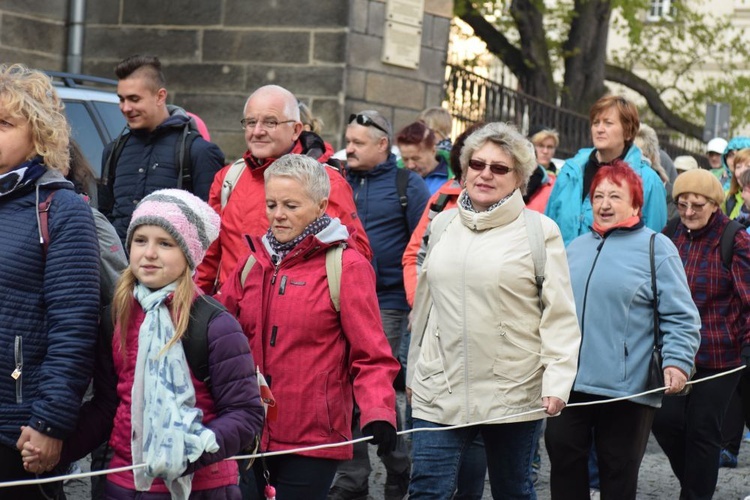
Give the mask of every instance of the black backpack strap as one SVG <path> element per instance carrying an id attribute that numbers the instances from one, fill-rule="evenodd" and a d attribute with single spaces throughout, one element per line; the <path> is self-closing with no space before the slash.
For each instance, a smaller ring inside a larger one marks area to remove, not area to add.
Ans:
<path id="1" fill-rule="evenodd" d="M 434 212 L 436 214 L 442 212 L 445 208 L 451 196 L 445 193 L 440 193 L 438 197 L 434 203 L 430 205 L 430 212 Z"/>
<path id="2" fill-rule="evenodd" d="M 404 168 L 397 168 L 396 184 L 397 192 L 400 204 L 402 208 L 402 211 L 405 215 L 408 204 L 408 200 L 407 191 L 409 179 L 410 171 Z"/>
<path id="3" fill-rule="evenodd" d="M 671 239 L 674 235 L 679 222 L 680 222 L 680 217 L 674 217 L 668 221 L 663 231 L 663 235 L 664 234 Z"/>
<path id="4" fill-rule="evenodd" d="M 186 122 L 180 137 L 175 145 L 175 164 L 179 170 L 177 185 L 177 189 L 182 189 L 193 192 L 192 173 L 192 163 L 191 150 L 193 143 L 197 138 L 199 134 L 197 131 L 191 129 L 190 122 Z"/>
<path id="5" fill-rule="evenodd" d="M 114 190 L 115 170 L 123 149 L 130 135 L 127 125 L 113 142 L 106 160 L 103 165 L 98 190 L 99 210 L 110 218 L 114 205 Z"/>
<path id="6" fill-rule="evenodd" d="M 746 229 L 743 225 L 735 220 L 730 220 L 723 230 L 720 240 L 720 252 L 723 266 L 727 271 L 731 270 L 731 264 L 733 256 L 735 235 L 738 231 Z"/>
<path id="7" fill-rule="evenodd" d="M 188 365 L 196 378 L 205 383 L 210 389 L 210 379 L 208 353 L 208 344 L 207 331 L 209 323 L 217 316 L 223 312 L 227 311 L 225 307 L 214 299 L 206 295 L 200 295 L 194 301 L 190 311 L 191 316 L 186 333 L 182 339 L 182 344 Z"/>

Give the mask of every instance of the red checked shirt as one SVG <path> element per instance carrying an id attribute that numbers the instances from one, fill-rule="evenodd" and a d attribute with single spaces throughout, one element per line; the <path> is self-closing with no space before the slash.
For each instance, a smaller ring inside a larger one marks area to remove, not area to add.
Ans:
<path id="1" fill-rule="evenodd" d="M 719 244 L 722 233 L 730 219 L 718 210 L 713 214 L 704 228 L 692 232 L 679 222 L 672 239 L 681 256 L 694 302 L 700 312 L 701 322 L 701 344 L 696 357 L 696 367 L 719 370 L 735 368 L 741 365 L 740 352 L 743 346 L 750 346 L 750 235 L 745 231 L 739 230 L 735 236 L 732 262 L 729 270 L 723 267 Z"/>

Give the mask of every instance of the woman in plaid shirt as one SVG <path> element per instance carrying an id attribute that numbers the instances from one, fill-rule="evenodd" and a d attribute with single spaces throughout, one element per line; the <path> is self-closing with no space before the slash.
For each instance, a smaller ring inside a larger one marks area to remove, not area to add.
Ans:
<path id="1" fill-rule="evenodd" d="M 697 169 L 681 174 L 674 183 L 673 197 L 677 204 L 680 220 L 671 238 L 678 250 L 683 262 L 694 301 L 701 315 L 701 344 L 696 357 L 696 379 L 704 378 L 748 363 L 750 356 L 750 234 L 739 230 L 734 237 L 733 255 L 730 268 L 723 266 L 719 240 L 730 221 L 719 209 L 724 196 L 720 182 L 707 170 Z M 693 391 L 687 397 L 669 397 L 664 399 L 662 408 L 657 411 L 652 431 L 668 457 L 673 470 L 681 484 L 680 498 L 693 499 L 711 499 L 716 486 L 721 444 L 721 428 L 727 405 L 741 375 L 737 372 L 695 385 Z"/>

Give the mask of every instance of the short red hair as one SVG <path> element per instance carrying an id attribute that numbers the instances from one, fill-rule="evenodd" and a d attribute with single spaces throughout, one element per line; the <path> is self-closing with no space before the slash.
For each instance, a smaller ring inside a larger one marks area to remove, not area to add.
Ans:
<path id="1" fill-rule="evenodd" d="M 639 130 L 640 126 L 638 111 L 636 107 L 632 102 L 621 96 L 612 95 L 608 95 L 601 98 L 594 103 L 590 110 L 590 124 L 592 124 L 597 117 L 604 112 L 612 108 L 617 110 L 622 127 L 626 146 L 632 144 Z"/>
<path id="2" fill-rule="evenodd" d="M 406 126 L 397 134 L 396 139 L 397 145 L 414 145 L 427 148 L 431 148 L 435 146 L 436 142 L 436 138 L 434 133 L 423 121 L 417 121 Z"/>
<path id="3" fill-rule="evenodd" d="M 601 166 L 593 178 L 589 195 L 590 199 L 593 204 L 593 196 L 595 191 L 599 184 L 606 180 L 620 187 L 624 184 L 629 189 L 632 202 L 632 207 L 638 209 L 638 214 L 640 217 L 644 201 L 643 186 L 641 178 L 623 159 L 616 159 L 609 165 Z"/>

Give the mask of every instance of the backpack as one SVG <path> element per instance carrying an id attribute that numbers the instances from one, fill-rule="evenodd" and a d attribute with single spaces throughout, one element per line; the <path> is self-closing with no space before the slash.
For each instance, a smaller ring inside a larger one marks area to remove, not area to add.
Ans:
<path id="1" fill-rule="evenodd" d="M 347 244 L 340 244 L 335 246 L 329 247 L 326 251 L 326 272 L 330 297 L 334 306 L 335 311 L 340 313 L 340 290 L 342 269 L 343 251 Z M 247 277 L 257 260 L 254 255 L 250 255 L 241 272 L 240 278 L 242 287 L 244 288 Z"/>
<path id="2" fill-rule="evenodd" d="M 181 340 L 187 362 L 193 375 L 210 389 L 210 382 L 207 329 L 210 322 L 216 317 L 227 309 L 216 300 L 206 295 L 199 295 L 194 301 L 190 310 L 190 319 L 186 331 Z M 103 339 L 111 344 L 114 334 L 114 325 L 111 310 L 111 305 L 107 305 L 102 312 L 100 324 L 100 328 Z"/>
<path id="3" fill-rule="evenodd" d="M 176 188 L 192 192 L 192 176 L 191 169 L 192 163 L 191 150 L 193 143 L 200 135 L 194 119 L 190 118 L 184 125 L 179 138 L 175 143 L 175 165 L 180 169 Z M 111 212 L 114 202 L 113 188 L 116 168 L 123 149 L 130 136 L 129 128 L 125 127 L 115 140 L 106 161 L 103 166 L 101 174 L 101 183 L 105 188 L 105 192 L 109 190 L 109 196 L 105 196 L 106 200 L 101 202 L 103 212 L 107 213 Z"/>
<path id="4" fill-rule="evenodd" d="M 526 224 L 527 234 L 530 246 L 534 268 L 535 280 L 539 302 L 540 310 L 544 309 L 542 298 L 543 284 L 545 279 L 544 272 L 546 265 L 546 247 L 544 244 L 545 239 L 543 229 L 541 225 L 541 217 L 539 213 L 524 207 L 523 211 Z M 452 208 L 446 212 L 446 216 L 442 218 L 434 219 L 431 224 L 430 233 L 431 235 L 430 248 L 434 248 L 438 241 L 449 225 L 458 215 L 458 208 Z"/>
<path id="5" fill-rule="evenodd" d="M 734 249 L 734 239 L 737 232 L 745 229 L 745 226 L 736 220 L 730 220 L 723 230 L 719 243 L 722 262 L 723 267 L 728 271 L 731 269 L 731 265 Z M 672 239 L 676 231 L 677 226 L 680 221 L 680 217 L 675 217 L 667 222 L 667 223 L 662 233 Z"/>
<path id="6" fill-rule="evenodd" d="M 102 290 L 100 292 L 101 304 L 106 305 L 111 302 L 114 286 L 118 279 L 121 272 L 127 265 L 127 258 L 119 238 L 113 226 L 100 212 L 92 207 L 92 211 L 99 245 L 100 269 Z M 49 210 L 56 191 L 52 190 L 45 199 L 38 204 L 38 222 L 39 240 L 42 247 L 43 257 L 46 261 L 50 241 L 49 230 Z"/>

